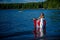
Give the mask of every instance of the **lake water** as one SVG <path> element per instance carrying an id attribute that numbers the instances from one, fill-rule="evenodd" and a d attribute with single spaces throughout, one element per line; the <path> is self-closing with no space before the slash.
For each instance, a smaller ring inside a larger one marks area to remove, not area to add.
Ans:
<path id="1" fill-rule="evenodd" d="M 0 10 L 0 39 L 3 40 L 34 40 L 34 36 L 33 32 L 34 28 L 33 20 L 31 19 L 36 18 L 38 18 L 39 17 L 41 12 L 43 12 L 45 15 L 46 23 L 47 21 L 46 28 L 46 38 L 45 36 L 46 39 L 47 40 L 60 39 L 60 10 L 48 10 L 38 9 L 34 9 L 20 10 L 15 10 L 12 9 L 8 10 Z M 44 40 L 45 40 L 45 39 L 41 39 Z M 40 40 L 39 38 L 38 40 Z"/>

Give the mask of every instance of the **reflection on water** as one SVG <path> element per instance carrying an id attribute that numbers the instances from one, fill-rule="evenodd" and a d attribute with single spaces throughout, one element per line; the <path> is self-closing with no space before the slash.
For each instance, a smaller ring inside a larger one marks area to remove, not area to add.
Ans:
<path id="1" fill-rule="evenodd" d="M 3 40 L 46 40 L 44 39 L 49 40 L 60 39 L 60 10 L 44 10 L 40 9 L 42 10 L 38 9 L 36 10 L 22 10 L 22 12 L 18 12 L 21 10 L 0 10 L 0 38 Z M 43 38 L 34 38 L 34 34 L 33 33 L 34 27 L 32 18 L 38 18 L 39 17 L 41 12 L 44 12 L 46 21 L 47 22 L 46 27 L 46 36 Z"/>

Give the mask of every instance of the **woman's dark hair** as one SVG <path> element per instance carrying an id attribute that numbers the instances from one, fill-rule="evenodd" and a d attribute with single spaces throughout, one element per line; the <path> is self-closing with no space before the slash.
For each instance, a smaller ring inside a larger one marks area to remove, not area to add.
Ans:
<path id="1" fill-rule="evenodd" d="M 40 13 L 42 14 L 43 17 L 44 15 L 44 13 Z"/>
<path id="2" fill-rule="evenodd" d="M 42 11 L 41 15 L 44 16 L 44 13 Z"/>

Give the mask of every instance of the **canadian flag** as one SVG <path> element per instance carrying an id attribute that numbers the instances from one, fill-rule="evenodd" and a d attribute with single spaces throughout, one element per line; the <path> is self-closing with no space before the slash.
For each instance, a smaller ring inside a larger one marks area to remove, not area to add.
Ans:
<path id="1" fill-rule="evenodd" d="M 34 33 L 35 37 L 43 37 L 45 35 L 46 31 L 46 20 L 43 18 L 39 19 L 35 19 L 33 20 L 34 22 Z"/>

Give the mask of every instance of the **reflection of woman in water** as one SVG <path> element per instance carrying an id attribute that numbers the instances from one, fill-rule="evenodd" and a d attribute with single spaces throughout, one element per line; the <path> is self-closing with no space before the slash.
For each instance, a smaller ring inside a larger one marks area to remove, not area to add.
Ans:
<path id="1" fill-rule="evenodd" d="M 41 13 L 40 17 L 37 19 L 33 18 L 34 22 L 35 30 L 34 31 L 35 37 L 43 37 L 46 33 L 46 22 L 44 18 L 44 13 Z"/>

